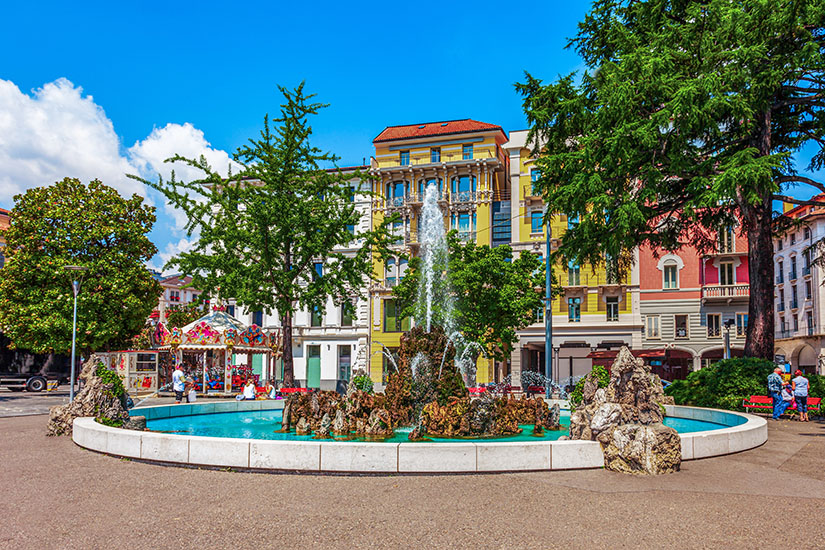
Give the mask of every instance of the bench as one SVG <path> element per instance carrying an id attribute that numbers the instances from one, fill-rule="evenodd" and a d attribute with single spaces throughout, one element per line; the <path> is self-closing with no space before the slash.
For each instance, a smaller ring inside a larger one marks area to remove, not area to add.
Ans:
<path id="1" fill-rule="evenodd" d="M 765 396 L 753 395 L 748 398 L 744 399 L 742 405 L 746 410 L 765 411 L 773 412 L 773 402 L 771 396 Z M 821 409 L 821 398 L 808 397 L 808 410 L 819 412 Z M 796 404 L 795 401 L 784 412 L 796 411 Z"/>
<path id="2" fill-rule="evenodd" d="M 546 392 L 546 388 L 542 386 L 531 385 L 529 386 L 528 386 L 525 393 L 526 393 L 531 396 L 534 396 L 540 394 L 544 395 Z"/>
<path id="3" fill-rule="evenodd" d="M 485 387 L 469 387 L 471 388 L 467 388 L 470 395 L 479 395 L 487 391 Z"/>
<path id="4" fill-rule="evenodd" d="M 277 391 L 282 394 L 297 393 L 310 393 L 312 389 L 308 388 L 282 388 Z"/>

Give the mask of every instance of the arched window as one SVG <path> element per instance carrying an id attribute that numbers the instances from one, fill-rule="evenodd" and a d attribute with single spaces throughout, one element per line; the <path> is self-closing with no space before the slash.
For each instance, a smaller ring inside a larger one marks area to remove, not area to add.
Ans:
<path id="1" fill-rule="evenodd" d="M 675 260 L 667 260 L 663 266 L 663 289 L 678 289 L 678 266 Z"/>
<path id="2" fill-rule="evenodd" d="M 398 278 L 399 282 L 403 279 L 407 270 L 408 266 L 408 260 L 404 259 L 403 259 L 399 261 L 398 274 Z"/>

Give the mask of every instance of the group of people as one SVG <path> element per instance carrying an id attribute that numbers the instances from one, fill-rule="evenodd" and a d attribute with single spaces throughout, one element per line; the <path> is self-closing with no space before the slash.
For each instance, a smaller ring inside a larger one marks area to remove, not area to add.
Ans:
<path id="1" fill-rule="evenodd" d="M 768 389 L 771 395 L 773 402 L 773 410 L 772 419 L 777 420 L 785 411 L 789 407 L 795 402 L 800 421 L 809 422 L 807 406 L 809 383 L 808 379 L 804 377 L 801 370 L 796 370 L 793 377 L 789 382 L 785 382 L 781 375 L 783 371 L 781 367 L 776 367 L 773 372 L 768 376 Z"/>
<path id="2" fill-rule="evenodd" d="M 242 393 L 237 396 L 236 399 L 241 400 L 255 400 L 257 397 L 257 390 L 254 378 L 248 378 L 243 387 Z M 277 390 L 268 379 L 265 385 L 263 393 L 267 399 L 277 399 Z"/>

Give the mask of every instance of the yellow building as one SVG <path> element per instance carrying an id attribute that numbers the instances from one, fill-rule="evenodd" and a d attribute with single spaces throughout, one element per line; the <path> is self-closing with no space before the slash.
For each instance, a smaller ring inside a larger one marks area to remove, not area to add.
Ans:
<path id="1" fill-rule="evenodd" d="M 572 264 L 565 265 L 557 264 L 553 268 L 557 283 L 564 292 L 552 302 L 553 326 L 553 379 L 564 383 L 568 378 L 586 374 L 592 368 L 591 352 L 614 349 L 623 344 L 640 349 L 642 324 L 639 309 L 639 287 L 637 270 L 629 269 L 621 273 L 615 268 L 595 267 Z M 527 140 L 527 130 L 510 132 L 510 141 L 504 146 L 509 156 L 509 180 L 513 195 L 510 214 L 512 222 L 512 247 L 517 253 L 530 252 L 545 256 L 546 242 L 544 219 L 545 206 L 539 193 L 532 187 L 539 174 Z M 512 385 L 521 385 L 520 376 L 521 371 L 545 372 L 545 334 L 544 311 L 539 309 L 536 313 L 536 323 L 519 332 L 519 342 L 511 357 L 510 365 L 498 365 L 495 378 L 500 379 L 512 373 Z M 575 220 L 559 213 L 551 218 L 551 247 L 555 250 L 559 238 Z"/>
<path id="2" fill-rule="evenodd" d="M 373 141 L 375 153 L 370 167 L 374 178 L 373 222 L 377 227 L 388 215 L 399 214 L 401 220 L 393 227 L 399 255 L 384 263 L 376 258 L 374 265 L 375 273 L 380 282 L 371 286 L 370 373 L 374 383 L 383 383 L 392 366 L 383 351 L 397 351 L 402 332 L 409 329 L 410 321 L 399 318 L 392 295 L 392 288 L 403 277 L 406 270 L 406 261 L 400 255 L 415 255 L 418 251 L 417 220 L 421 210 L 425 188 L 432 182 L 440 188 L 440 200 L 447 230 L 457 229 L 460 239 L 488 245 L 509 241 L 509 225 L 495 224 L 498 229 L 494 231 L 494 219 L 499 220 L 503 202 L 509 201 L 508 158 L 503 148 L 508 138 L 500 126 L 467 119 L 387 127 Z M 493 370 L 490 361 L 480 360 L 477 376 L 479 382 L 490 381 Z"/>

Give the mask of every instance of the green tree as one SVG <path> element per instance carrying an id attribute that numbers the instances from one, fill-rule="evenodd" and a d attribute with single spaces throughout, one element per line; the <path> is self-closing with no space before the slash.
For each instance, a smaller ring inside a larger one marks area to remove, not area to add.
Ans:
<path id="1" fill-rule="evenodd" d="M 796 184 L 809 184 L 825 192 L 825 184 L 799 174 L 792 155 L 811 145 L 808 171 L 819 170 L 825 162 L 825 91 L 825 0 L 596 0 L 568 47 L 575 47 L 587 67 L 579 83 L 572 73 L 547 86 L 529 74 L 516 88 L 522 94 L 541 173 L 539 184 L 551 209 L 578 217 L 579 223 L 562 237 L 560 254 L 597 265 L 607 255 L 629 262 L 628 250 L 645 243 L 656 249 L 675 250 L 689 243 L 703 252 L 714 251 L 720 228 L 735 227 L 747 236 L 749 248 L 750 304 L 745 354 L 772 359 L 774 331 L 773 301 L 772 203 L 776 199 L 807 203 L 779 194 Z"/>
<path id="2" fill-rule="evenodd" d="M 77 345 L 82 354 L 125 346 L 144 325 L 148 316 L 156 305 L 161 288 L 144 265 L 158 250 L 147 237 L 155 221 L 155 207 L 143 204 L 143 198 L 137 195 L 124 199 L 113 189 L 96 180 L 85 185 L 76 179 L 66 178 L 51 186 L 31 189 L 15 198 L 10 227 L 6 232 L 6 263 L 0 278 L 0 325 L 14 347 L 28 349 L 39 353 L 52 352 L 66 353 L 71 349 L 73 295 L 71 274 L 62 268 L 67 265 L 79 265 L 89 269 L 83 274 L 78 299 Z"/>
<path id="3" fill-rule="evenodd" d="M 486 355 L 502 361 L 509 356 L 518 337 L 516 332 L 535 322 L 536 310 L 544 307 L 545 274 L 542 261 L 536 254 L 522 253 L 513 260 L 512 248 L 505 245 L 492 248 L 486 245 L 479 246 L 471 242 L 465 244 L 458 240 L 455 230 L 448 233 L 448 276 L 446 284 L 455 301 L 457 327 L 467 340 L 479 344 Z M 412 316 L 419 320 L 424 318 L 424 312 L 419 310 L 421 301 L 417 299 L 421 272 L 421 258 L 415 257 L 410 260 L 408 271 L 400 284 L 393 289 L 393 293 L 402 305 L 404 316 Z"/>
<path id="4" fill-rule="evenodd" d="M 320 167 L 335 163 L 339 158 L 310 144 L 312 130 L 308 119 L 327 105 L 311 102 L 313 95 L 305 95 L 303 83 L 292 91 L 279 87 L 285 99 L 273 129 L 267 114 L 259 139 L 252 139 L 232 155 L 241 170 L 225 179 L 210 168 L 204 159 L 188 159 L 178 155 L 167 162 L 182 162 L 203 172 L 205 177 L 191 182 L 163 181 L 154 182 L 131 176 L 162 192 L 172 205 L 182 210 L 188 217 L 187 230 L 189 235 L 198 234 L 193 248 L 170 261 L 167 265 L 192 276 L 192 285 L 210 296 L 236 299 L 238 304 L 257 311 L 278 312 L 284 331 L 284 381 L 287 386 L 294 383 L 292 333 L 293 315 L 300 308 L 323 310 L 328 296 L 342 303 L 362 294 L 365 281 L 372 279 L 372 255 L 388 257 L 391 238 L 386 227 L 356 232 L 361 215 L 356 208 L 351 180 L 369 178 L 363 173 L 348 174 Z M 344 253 L 346 247 L 355 248 L 356 252 Z"/>
<path id="5" fill-rule="evenodd" d="M 205 312 L 203 305 L 193 302 L 186 304 L 172 305 L 167 308 L 166 313 L 165 325 L 169 327 L 183 327 L 203 316 Z"/>

